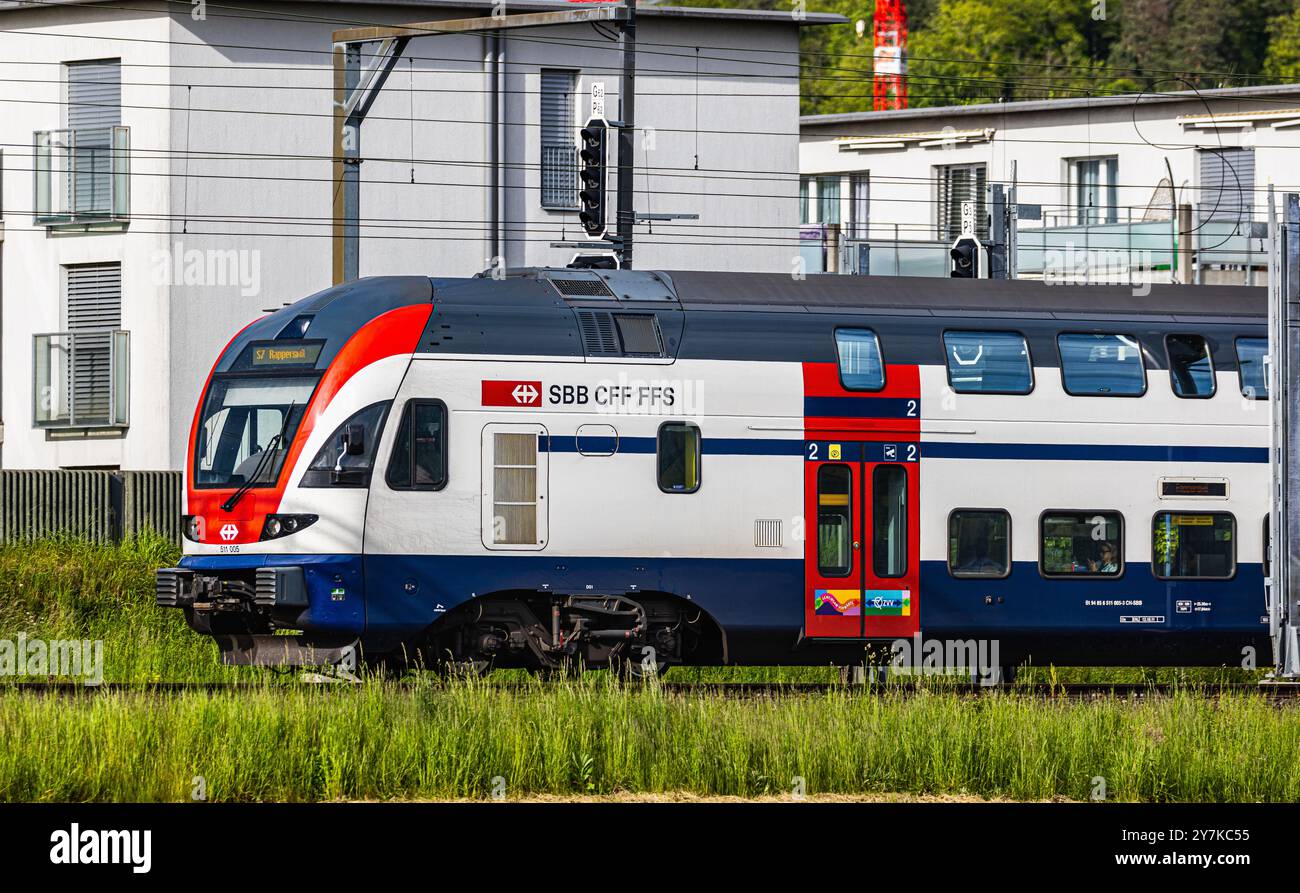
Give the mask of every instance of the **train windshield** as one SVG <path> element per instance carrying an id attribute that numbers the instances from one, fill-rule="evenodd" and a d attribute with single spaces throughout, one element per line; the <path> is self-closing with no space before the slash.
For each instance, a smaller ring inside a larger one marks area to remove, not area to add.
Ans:
<path id="1" fill-rule="evenodd" d="M 196 436 L 194 480 L 197 487 L 269 486 L 274 484 L 318 380 L 316 376 L 262 376 L 214 379 L 204 404 Z"/>

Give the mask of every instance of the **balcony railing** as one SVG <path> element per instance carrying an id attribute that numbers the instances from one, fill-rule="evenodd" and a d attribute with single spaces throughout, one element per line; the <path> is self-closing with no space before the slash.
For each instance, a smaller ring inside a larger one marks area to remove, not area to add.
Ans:
<path id="1" fill-rule="evenodd" d="M 37 131 L 34 136 L 35 222 L 39 225 L 79 224 L 123 221 L 128 218 L 130 207 L 129 174 L 130 148 L 129 127 L 114 126 L 68 130 Z"/>
<path id="2" fill-rule="evenodd" d="M 124 330 L 104 329 L 40 334 L 34 335 L 33 380 L 33 419 L 38 428 L 126 427 L 129 421 L 129 332 Z"/>

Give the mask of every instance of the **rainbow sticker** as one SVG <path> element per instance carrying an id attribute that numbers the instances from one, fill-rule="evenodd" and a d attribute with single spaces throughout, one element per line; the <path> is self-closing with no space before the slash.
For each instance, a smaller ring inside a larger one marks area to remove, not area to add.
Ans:
<path id="1" fill-rule="evenodd" d="M 835 590 L 817 589 L 814 593 L 814 613 L 818 615 L 831 616 L 859 616 L 861 612 L 861 592 L 857 590 Z"/>

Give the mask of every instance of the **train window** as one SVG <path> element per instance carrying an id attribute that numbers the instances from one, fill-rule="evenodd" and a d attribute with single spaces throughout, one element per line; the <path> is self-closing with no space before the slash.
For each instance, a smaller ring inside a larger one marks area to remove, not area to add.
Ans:
<path id="1" fill-rule="evenodd" d="M 693 493 L 699 489 L 701 481 L 701 438 L 699 428 L 693 424 L 680 422 L 667 422 L 659 427 L 657 442 L 657 459 L 658 481 L 661 491 L 672 493 Z"/>
<path id="2" fill-rule="evenodd" d="M 1236 339 L 1236 348 L 1241 392 L 1246 398 L 1265 400 L 1269 398 L 1269 388 L 1263 359 L 1268 354 L 1268 340 L 1264 338 L 1249 338 L 1243 337 Z"/>
<path id="3" fill-rule="evenodd" d="M 1040 517 L 1041 550 L 1040 557 L 1040 569 L 1045 576 L 1074 577 L 1119 576 L 1123 569 L 1123 543 L 1122 518 L 1119 513 L 1107 511 L 1048 511 Z"/>
<path id="4" fill-rule="evenodd" d="M 390 404 L 386 401 L 373 404 L 355 413 L 338 426 L 317 453 L 301 480 L 302 487 L 367 487 L 370 482 L 380 432 Z"/>
<path id="5" fill-rule="evenodd" d="M 959 509 L 950 513 L 948 528 L 948 561 L 950 574 L 957 577 L 1004 578 L 1010 573 L 1010 515 L 1004 510 L 979 510 Z"/>
<path id="6" fill-rule="evenodd" d="M 1152 541 L 1152 565 L 1155 576 L 1162 579 L 1175 578 L 1200 578 L 1223 579 L 1232 577 L 1235 572 L 1235 518 L 1229 513 L 1212 512 L 1196 513 L 1172 512 L 1160 512 L 1154 515 Z"/>
<path id="7" fill-rule="evenodd" d="M 826 577 L 839 577 L 851 575 L 852 570 L 852 520 L 851 510 L 852 474 L 849 466 L 837 464 L 832 465 L 827 464 L 818 469 L 817 482 L 818 506 L 818 530 L 817 549 L 819 574 Z"/>
<path id="8" fill-rule="evenodd" d="M 848 390 L 874 391 L 884 388 L 884 370 L 879 343 L 874 331 L 867 329 L 836 329 L 835 334 L 840 379 L 843 387 Z"/>
<path id="9" fill-rule="evenodd" d="M 1086 333 L 1067 333 L 1058 335 L 1058 345 L 1061 357 L 1063 384 L 1066 393 L 1077 396 L 1140 396 L 1145 392 L 1146 386 L 1141 347 L 1137 339 L 1130 335 Z"/>
<path id="10" fill-rule="evenodd" d="M 901 577 L 907 573 L 907 546 L 908 526 L 907 503 L 907 471 L 902 465 L 878 465 L 873 472 L 873 567 L 876 577 Z"/>
<path id="11" fill-rule="evenodd" d="M 387 484 L 394 489 L 437 490 L 445 486 L 447 478 L 446 407 L 441 401 L 409 400 L 405 407 L 395 440 L 386 475 Z"/>
<path id="12" fill-rule="evenodd" d="M 976 331 L 948 331 L 943 334 L 949 382 L 953 390 L 959 393 L 1027 394 L 1032 390 L 1033 382 L 1029 350 L 1024 336 L 1016 332 Z"/>
<path id="13" fill-rule="evenodd" d="M 1214 396 L 1216 388 L 1216 381 L 1209 347 L 1204 337 L 1192 334 L 1167 335 L 1166 344 L 1172 389 L 1177 396 L 1187 398 L 1202 398 Z"/>

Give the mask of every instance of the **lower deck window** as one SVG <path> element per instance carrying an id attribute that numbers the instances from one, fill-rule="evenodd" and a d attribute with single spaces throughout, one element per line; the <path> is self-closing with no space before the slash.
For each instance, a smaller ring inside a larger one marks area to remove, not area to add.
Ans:
<path id="1" fill-rule="evenodd" d="M 1004 510 L 956 510 L 949 516 L 949 571 L 955 577 L 1001 578 L 1007 576 L 1010 566 L 1010 515 Z"/>
<path id="2" fill-rule="evenodd" d="M 1122 521 L 1119 513 L 1103 511 L 1094 512 L 1052 511 L 1044 514 L 1041 519 L 1041 569 L 1044 575 L 1077 577 L 1092 576 L 1118 576 L 1123 568 L 1122 545 Z"/>
<path id="3" fill-rule="evenodd" d="M 1153 521 L 1152 550 L 1153 571 L 1158 578 L 1202 578 L 1221 579 L 1233 576 L 1235 569 L 1235 519 L 1230 513 L 1198 513 L 1162 512 L 1156 514 Z"/>

